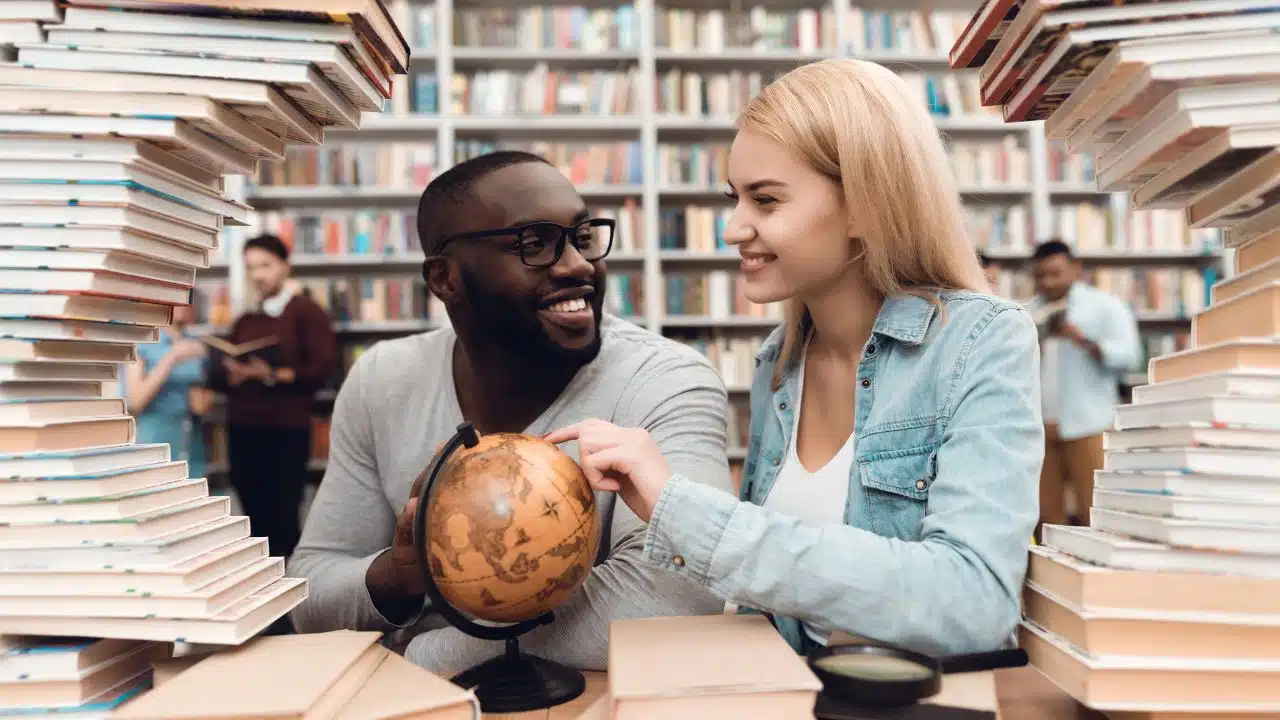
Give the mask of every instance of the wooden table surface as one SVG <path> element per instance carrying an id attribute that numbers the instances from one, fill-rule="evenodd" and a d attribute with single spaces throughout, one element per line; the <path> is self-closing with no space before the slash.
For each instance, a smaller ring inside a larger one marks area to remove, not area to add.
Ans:
<path id="1" fill-rule="evenodd" d="M 1105 716 L 1082 707 L 1031 667 L 999 670 L 994 673 L 999 720 L 1106 720 Z M 587 688 L 583 695 L 573 701 L 552 709 L 510 714 L 485 714 L 485 720 L 575 720 L 597 698 L 606 691 L 607 677 L 604 673 L 586 672 Z"/>

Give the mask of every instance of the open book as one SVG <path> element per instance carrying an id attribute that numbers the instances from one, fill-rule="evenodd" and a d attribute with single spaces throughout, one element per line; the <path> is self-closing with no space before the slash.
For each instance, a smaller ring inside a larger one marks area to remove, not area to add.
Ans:
<path id="1" fill-rule="evenodd" d="M 219 366 L 225 357 L 243 361 L 247 356 L 256 355 L 273 367 L 278 364 L 278 340 L 276 336 L 269 336 L 237 344 L 221 337 L 211 335 L 199 338 L 213 350 L 210 361 Z"/>

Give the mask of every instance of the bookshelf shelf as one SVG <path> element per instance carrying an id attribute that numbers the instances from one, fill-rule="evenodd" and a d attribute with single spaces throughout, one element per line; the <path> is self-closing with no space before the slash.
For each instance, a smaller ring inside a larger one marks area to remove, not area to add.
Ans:
<path id="1" fill-rule="evenodd" d="M 420 253 L 377 254 L 373 253 L 349 253 L 320 255 L 296 254 L 291 259 L 291 264 L 296 268 L 345 269 L 363 269 L 373 266 L 415 266 L 423 262 L 424 256 Z"/>
<path id="2" fill-rule="evenodd" d="M 335 331 L 341 333 L 399 334 L 423 332 L 437 326 L 429 320 L 386 320 L 375 322 L 347 321 L 335 323 Z"/>
<path id="3" fill-rule="evenodd" d="M 421 190 L 413 188 L 375 187 L 351 186 L 255 186 L 247 198 L 249 203 L 260 208 L 263 204 L 291 202 L 295 203 L 352 199 L 372 202 L 401 201 L 409 201 L 416 202 L 421 194 Z"/>
<path id="4" fill-rule="evenodd" d="M 554 130 L 581 133 L 618 132 L 638 132 L 643 124 L 642 118 L 631 116 L 591 116 L 585 115 L 542 115 L 460 116 L 449 120 L 456 131 L 525 132 L 533 132 Z"/>
<path id="5" fill-rule="evenodd" d="M 534 49 L 491 47 L 454 47 L 452 51 L 455 66 L 502 66 L 508 63 L 536 63 L 540 62 L 579 66 L 600 66 L 619 63 L 637 63 L 640 59 L 639 53 L 631 51 L 590 51 L 571 49 Z"/>
<path id="6" fill-rule="evenodd" d="M 661 323 L 664 327 L 679 328 L 750 328 L 771 329 L 777 326 L 781 321 L 779 317 L 754 317 L 750 316 L 740 317 L 684 316 L 678 315 L 667 315 L 661 318 Z"/>
<path id="7" fill-rule="evenodd" d="M 767 68 L 771 66 L 784 66 L 791 67 L 832 57 L 835 52 L 805 52 L 781 50 L 754 50 L 747 48 L 730 48 L 712 51 L 697 50 L 687 51 L 660 48 L 655 50 L 654 57 L 655 63 L 712 66 L 729 64 L 736 65 L 747 65 L 752 69 Z"/>

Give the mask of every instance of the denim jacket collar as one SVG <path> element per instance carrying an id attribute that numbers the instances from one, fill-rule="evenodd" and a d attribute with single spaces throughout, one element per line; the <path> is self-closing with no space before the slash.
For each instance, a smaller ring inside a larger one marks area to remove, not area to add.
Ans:
<path id="1" fill-rule="evenodd" d="M 923 342 L 937 309 L 933 302 L 918 296 L 904 294 L 886 299 L 879 311 L 872 334 L 890 338 L 911 345 L 918 345 Z M 780 328 L 772 333 L 762 345 L 756 356 L 757 364 L 764 362 L 772 363 L 778 359 L 785 336 L 785 328 Z"/>

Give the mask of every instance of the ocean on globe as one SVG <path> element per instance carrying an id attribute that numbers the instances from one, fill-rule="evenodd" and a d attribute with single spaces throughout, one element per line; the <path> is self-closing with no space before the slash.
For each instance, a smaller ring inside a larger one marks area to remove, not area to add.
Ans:
<path id="1" fill-rule="evenodd" d="M 512 433 L 483 434 L 474 448 L 461 447 L 450 456 L 433 486 L 425 518 L 429 570 L 443 597 L 458 610 L 480 620 L 509 623 L 535 618 L 563 604 L 586 580 L 597 551 L 601 531 L 593 492 L 578 463 L 554 445 L 536 437 Z"/>

